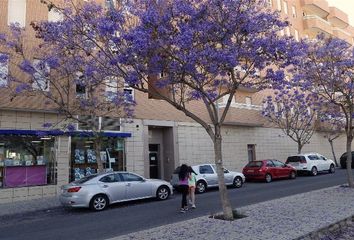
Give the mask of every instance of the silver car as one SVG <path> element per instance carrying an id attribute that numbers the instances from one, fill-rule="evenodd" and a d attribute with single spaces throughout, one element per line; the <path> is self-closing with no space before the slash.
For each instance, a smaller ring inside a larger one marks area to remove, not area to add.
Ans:
<path id="1" fill-rule="evenodd" d="M 216 167 L 215 164 L 202 164 L 198 165 L 192 166 L 192 168 L 196 174 L 196 193 L 204 193 L 208 187 L 218 187 L 218 179 L 216 171 Z M 242 173 L 238 172 L 230 171 L 224 168 L 224 172 L 225 184 L 228 186 L 232 186 L 236 188 L 240 188 L 245 181 L 245 177 Z M 174 188 L 178 189 L 178 185 L 179 181 L 178 177 L 179 167 L 177 167 L 173 174 L 171 178 L 171 183 Z"/>
<path id="2" fill-rule="evenodd" d="M 154 197 L 160 200 L 166 200 L 173 192 L 172 185 L 166 181 L 157 179 L 147 179 L 134 173 L 128 172 L 112 172 L 108 173 L 87 176 L 79 180 L 70 183 L 61 187 L 61 192 L 59 199 L 62 205 L 72 207 L 89 207 L 93 210 L 98 211 L 104 210 L 109 204 L 120 202 Z"/>

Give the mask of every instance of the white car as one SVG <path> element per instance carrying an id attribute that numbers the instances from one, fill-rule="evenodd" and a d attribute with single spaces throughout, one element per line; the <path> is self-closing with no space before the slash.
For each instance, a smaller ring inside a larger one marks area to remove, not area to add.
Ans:
<path id="1" fill-rule="evenodd" d="M 334 173 L 335 171 L 335 164 L 333 160 L 327 158 L 320 154 L 316 153 L 308 153 L 304 154 L 301 154 L 290 156 L 287 159 L 286 164 L 290 165 L 297 169 L 298 172 L 305 172 L 309 173 L 314 176 L 315 176 L 320 172 L 327 171 L 330 173 Z"/>
<path id="2" fill-rule="evenodd" d="M 208 187 L 218 187 L 218 179 L 216 171 L 216 167 L 215 164 L 203 164 L 199 165 L 192 166 L 192 168 L 196 174 L 196 193 L 204 193 Z M 240 188 L 245 181 L 245 177 L 242 173 L 238 172 L 230 171 L 224 168 L 224 172 L 225 184 L 228 186 L 232 186 L 236 188 Z M 171 183 L 174 188 L 178 188 L 179 179 L 178 174 L 180 167 L 177 167 L 173 174 L 171 178 Z"/>
<path id="3" fill-rule="evenodd" d="M 98 211 L 104 210 L 108 205 L 119 202 L 141 199 L 148 198 L 155 198 L 159 200 L 165 200 L 169 198 L 169 196 L 173 194 L 173 189 L 171 183 L 158 179 L 147 179 L 137 174 L 129 172 L 111 172 L 107 173 L 91 175 L 66 185 L 62 186 L 59 198 L 60 201 L 63 206 L 74 207 L 89 207 L 93 210 Z"/>

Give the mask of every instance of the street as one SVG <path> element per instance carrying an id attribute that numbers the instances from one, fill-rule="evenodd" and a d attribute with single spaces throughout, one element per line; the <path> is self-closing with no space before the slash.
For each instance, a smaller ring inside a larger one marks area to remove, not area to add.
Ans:
<path id="1" fill-rule="evenodd" d="M 197 209 L 191 210 L 183 214 L 178 212 L 180 206 L 181 196 L 178 192 L 168 200 L 164 201 L 146 200 L 113 205 L 103 212 L 92 212 L 87 209 L 67 209 L 59 208 L 27 214 L 19 214 L 11 216 L 0 217 L 0 239 L 12 240 L 19 239 L 34 239 L 38 240 L 45 239 L 105 239 L 125 234 L 180 221 L 214 213 L 221 211 L 221 206 L 217 189 L 213 189 L 204 194 L 196 196 Z M 234 189 L 230 188 L 228 192 L 231 201 L 234 208 L 295 194 L 342 184 L 346 182 L 346 174 L 345 170 L 337 169 L 335 174 L 320 174 L 316 177 L 306 176 L 300 176 L 293 180 L 281 180 L 272 182 L 268 184 L 261 182 L 246 182 L 242 188 L 238 189 Z"/>

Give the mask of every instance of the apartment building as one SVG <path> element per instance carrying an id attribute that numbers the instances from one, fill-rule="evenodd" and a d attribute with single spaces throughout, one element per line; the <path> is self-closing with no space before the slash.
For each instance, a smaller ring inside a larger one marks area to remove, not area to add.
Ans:
<path id="1" fill-rule="evenodd" d="M 56 111 L 45 104 L 45 100 L 39 96 L 22 96 L 12 99 L 8 92 L 0 91 L 0 153 L 0 202 L 8 202 L 56 195 L 60 190 L 60 186 L 70 181 L 95 172 L 96 168 L 95 155 L 91 139 L 79 138 L 75 135 L 66 135 L 59 131 L 53 131 L 43 128 L 43 124 L 49 122 L 57 122 L 62 118 Z M 149 99 L 148 95 L 129 89 L 137 104 L 133 121 L 128 123 L 122 123 L 117 119 L 101 118 L 97 120 L 105 132 L 105 137 L 102 150 L 99 154 L 105 160 L 105 167 L 117 170 L 126 170 L 133 171 L 146 177 L 169 179 L 174 168 L 182 163 L 194 164 L 210 162 L 214 162 L 214 154 L 211 140 L 203 128 L 192 120 L 163 101 L 155 99 Z M 223 128 L 223 152 L 224 164 L 227 168 L 241 171 L 243 166 L 252 159 L 273 158 L 285 160 L 288 155 L 296 153 L 297 147 L 295 143 L 283 134 L 281 130 L 273 127 L 260 113 L 265 92 L 256 92 L 252 89 L 241 88 L 234 98 Z M 348 15 L 336 8 L 330 5 L 324 0 L 268 0 L 269 7 L 281 11 L 282 16 L 292 24 L 280 34 L 292 35 L 297 39 L 307 37 L 311 38 L 320 32 L 342 38 L 352 44 L 354 33 L 353 29 L 348 23 Z M 30 26 L 31 21 L 47 20 L 55 21 L 60 19 L 60 14 L 50 11 L 37 0 L 1 0 L 0 5 L 0 32 L 7 32 L 10 22 L 17 22 L 28 31 L 29 40 L 27 44 L 31 46 L 34 36 Z M 305 146 L 303 151 L 315 151 L 331 157 L 329 145 L 323 133 L 317 131 L 311 139 L 311 143 Z M 337 155 L 345 151 L 345 139 L 341 138 L 335 141 L 335 148 Z M 202 104 L 194 103 L 193 107 L 207 120 L 207 116 Z M 11 64 L 3 64 L 0 68 L 0 72 L 17 71 Z M 218 104 L 220 108 L 225 107 L 226 99 Z M 6 78 L 1 78 L 0 83 L 6 85 Z M 6 54 L 5 49 L 0 49 L 0 54 Z M 77 132 L 83 129 L 78 123 Z"/>

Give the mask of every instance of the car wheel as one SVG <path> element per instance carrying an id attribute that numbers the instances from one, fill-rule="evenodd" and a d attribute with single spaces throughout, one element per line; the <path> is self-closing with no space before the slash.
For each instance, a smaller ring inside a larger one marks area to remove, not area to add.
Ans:
<path id="1" fill-rule="evenodd" d="M 166 200 L 170 195 L 170 191 L 168 187 L 164 186 L 160 186 L 157 190 L 156 195 L 157 199 L 160 200 Z"/>
<path id="2" fill-rule="evenodd" d="M 243 182 L 241 177 L 235 177 L 233 181 L 233 186 L 234 188 L 238 188 L 242 187 L 243 183 Z"/>
<path id="3" fill-rule="evenodd" d="M 335 167 L 332 163 L 330 166 L 329 173 L 334 173 L 335 171 Z"/>
<path id="4" fill-rule="evenodd" d="M 265 176 L 265 180 L 268 184 L 269 183 L 272 181 L 272 177 L 271 174 L 266 174 Z"/>
<path id="5" fill-rule="evenodd" d="M 108 205 L 108 200 L 107 196 L 103 195 L 97 195 L 93 197 L 90 202 L 90 208 L 95 211 L 101 211 L 105 209 Z"/>
<path id="6" fill-rule="evenodd" d="M 197 193 L 204 193 L 206 191 L 206 187 L 207 187 L 205 182 L 203 181 L 199 181 L 198 183 L 197 181 L 196 187 Z"/>
<path id="7" fill-rule="evenodd" d="M 319 173 L 318 172 L 316 167 L 312 167 L 311 171 L 311 175 L 314 176 L 315 176 Z"/>
<path id="8" fill-rule="evenodd" d="M 295 171 L 291 171 L 290 175 L 290 179 L 295 179 L 296 177 L 296 172 Z"/>

